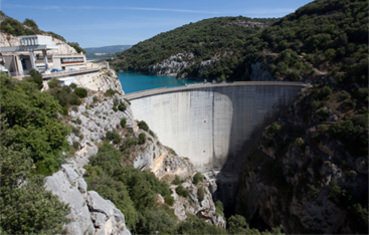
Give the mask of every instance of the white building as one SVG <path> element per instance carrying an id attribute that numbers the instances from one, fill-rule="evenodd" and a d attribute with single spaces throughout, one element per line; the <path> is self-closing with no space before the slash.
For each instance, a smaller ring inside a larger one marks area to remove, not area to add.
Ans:
<path id="1" fill-rule="evenodd" d="M 86 67 L 86 58 L 84 54 L 72 53 L 69 50 L 61 49 L 61 47 L 65 47 L 65 43 L 63 43 L 59 40 L 55 40 L 51 36 L 39 35 L 31 35 L 29 36 L 19 36 L 14 46 L 4 43 L 6 42 L 1 42 L 0 46 L 0 51 L 4 67 L 9 71 L 12 76 L 18 77 L 22 77 L 28 74 L 31 69 L 35 69 L 41 72 L 65 71 L 85 69 Z M 1 37 L 5 41 L 5 36 Z"/>

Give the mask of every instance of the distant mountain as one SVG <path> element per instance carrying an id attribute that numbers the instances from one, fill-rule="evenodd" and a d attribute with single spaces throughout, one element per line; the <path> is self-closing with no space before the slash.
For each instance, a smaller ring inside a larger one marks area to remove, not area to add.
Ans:
<path id="1" fill-rule="evenodd" d="M 95 47 L 85 48 L 86 52 L 87 52 L 86 55 L 87 59 L 103 59 L 108 57 L 115 53 L 122 52 L 130 48 L 132 46 L 130 45 L 111 45 L 113 46 Z"/>

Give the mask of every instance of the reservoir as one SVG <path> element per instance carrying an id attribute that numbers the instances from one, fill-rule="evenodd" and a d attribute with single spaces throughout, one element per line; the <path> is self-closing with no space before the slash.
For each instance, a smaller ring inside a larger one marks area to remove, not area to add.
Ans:
<path id="1" fill-rule="evenodd" d="M 172 76 L 159 76 L 147 75 L 138 73 L 130 72 L 117 72 L 117 74 L 123 89 L 126 94 L 144 90 L 159 88 L 168 87 L 175 87 L 186 86 L 184 85 L 189 84 L 200 83 L 197 81 L 191 80 L 177 79 Z"/>

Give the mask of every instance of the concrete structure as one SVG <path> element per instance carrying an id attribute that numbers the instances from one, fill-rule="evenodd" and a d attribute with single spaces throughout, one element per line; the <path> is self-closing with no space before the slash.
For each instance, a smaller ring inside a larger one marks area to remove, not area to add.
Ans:
<path id="1" fill-rule="evenodd" d="M 86 69 L 86 58 L 84 54 L 75 53 L 77 52 L 72 53 L 64 48 L 66 43 L 60 41 L 55 39 L 50 36 L 42 35 L 37 35 L 21 36 L 15 39 L 10 40 L 5 36 L 1 36 L 0 51 L 3 62 L 2 63 L 12 76 L 17 77 L 26 76 L 31 69 L 35 69 L 41 72 L 47 72 L 53 69 L 67 71 L 69 70 Z"/>
<path id="2" fill-rule="evenodd" d="M 125 96 L 130 101 L 134 117 L 138 120 L 144 120 L 157 135 L 160 141 L 174 150 L 178 154 L 189 158 L 198 170 L 205 172 L 211 170 L 221 170 L 226 162 L 230 164 L 232 156 L 236 156 L 240 151 L 244 151 L 244 146 L 250 139 L 255 130 L 262 127 L 267 119 L 277 112 L 284 106 L 290 104 L 296 97 L 304 85 L 300 83 L 284 82 L 237 82 L 235 83 L 223 84 L 193 85 L 179 88 L 163 89 L 157 89 L 130 94 Z"/>

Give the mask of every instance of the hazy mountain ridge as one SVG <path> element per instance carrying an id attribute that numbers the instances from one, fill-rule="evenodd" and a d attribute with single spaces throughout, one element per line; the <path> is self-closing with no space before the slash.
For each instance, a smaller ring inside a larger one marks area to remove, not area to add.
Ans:
<path id="1" fill-rule="evenodd" d="M 87 59 L 98 59 L 107 58 L 111 56 L 116 53 L 125 51 L 131 47 L 131 45 L 111 45 L 113 46 L 94 47 L 90 47 L 84 48 L 86 51 L 86 55 Z"/>

